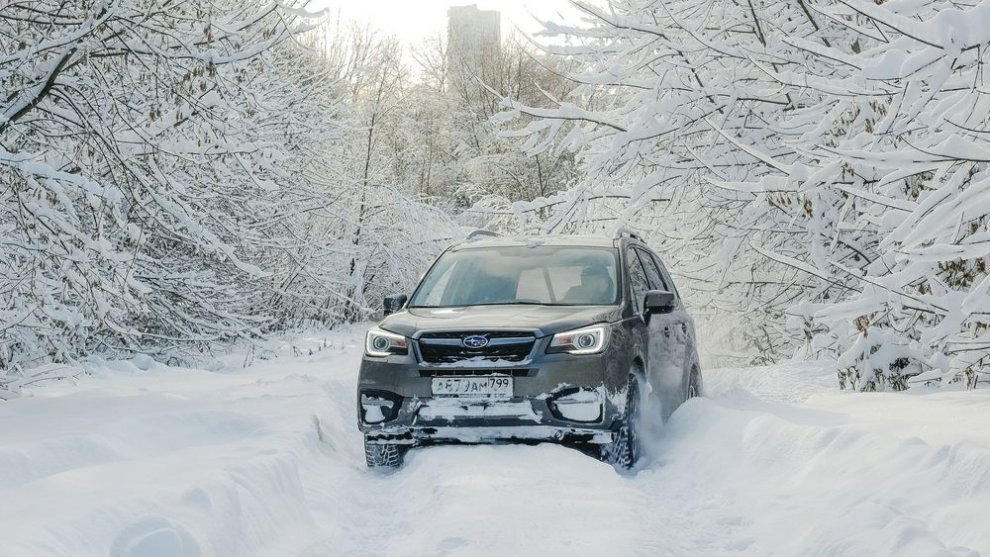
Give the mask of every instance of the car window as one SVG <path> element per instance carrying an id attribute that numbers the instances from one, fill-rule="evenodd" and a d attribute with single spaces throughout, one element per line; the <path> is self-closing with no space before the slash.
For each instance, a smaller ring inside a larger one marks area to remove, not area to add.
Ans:
<path id="1" fill-rule="evenodd" d="M 670 274 L 657 255 L 650 253 L 650 257 L 660 271 L 665 284 L 667 285 L 669 291 L 675 294 L 679 299 L 679 294 L 676 286 Z"/>
<path id="2" fill-rule="evenodd" d="M 646 250 L 635 249 L 645 269 L 652 288 L 658 290 L 665 290 L 670 291 L 670 287 L 664 279 L 662 274 L 656 262 Z"/>
<path id="3" fill-rule="evenodd" d="M 582 281 L 582 273 L 585 268 L 578 266 L 567 266 L 565 267 L 555 267 L 526 269 L 520 273 L 516 296 L 518 300 L 526 302 L 539 301 L 559 302 L 558 298 L 564 298 L 568 292 L 572 292 L 571 288 L 580 288 Z"/>
<path id="4" fill-rule="evenodd" d="M 630 289 L 633 300 L 634 307 L 638 313 L 644 312 L 645 294 L 649 289 L 649 283 L 646 274 L 638 257 L 633 249 L 628 249 L 626 259 L 629 271 Z"/>
<path id="5" fill-rule="evenodd" d="M 452 288 L 448 289 L 451 284 L 451 277 L 459 272 L 456 263 L 448 272 L 432 276 L 429 285 L 429 294 L 425 299 L 426 305 L 439 305 L 444 296 L 452 296 Z"/>
<path id="6" fill-rule="evenodd" d="M 614 248 L 571 246 L 552 246 L 536 244 L 524 246 L 471 247 L 449 251 L 443 254 L 418 287 L 410 302 L 410 307 L 453 307 L 500 304 L 583 305 L 610 305 L 618 303 L 617 252 Z"/>

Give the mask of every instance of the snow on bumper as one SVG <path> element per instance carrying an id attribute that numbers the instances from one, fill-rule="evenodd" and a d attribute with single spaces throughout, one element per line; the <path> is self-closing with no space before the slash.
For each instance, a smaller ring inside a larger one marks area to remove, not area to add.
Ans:
<path id="1" fill-rule="evenodd" d="M 539 358 L 511 364 L 498 362 L 472 362 L 473 366 L 429 365 L 419 363 L 412 355 L 383 358 L 365 357 L 362 362 L 357 394 L 358 428 L 372 441 L 424 444 L 450 442 L 546 441 L 603 443 L 611 441 L 624 405 L 628 369 L 603 355 L 542 354 Z M 480 396 L 435 394 L 433 383 L 437 377 L 511 377 L 512 386 L 507 395 Z"/>
<path id="2" fill-rule="evenodd" d="M 472 443 L 507 441 L 541 441 L 605 443 L 612 440 L 613 434 L 605 418 L 607 401 L 602 389 L 583 389 L 569 386 L 554 393 L 532 398 L 497 399 L 453 397 L 445 398 L 412 398 L 399 401 L 380 392 L 362 393 L 363 417 L 361 424 L 370 441 L 422 444 L 451 442 Z M 394 400 L 396 412 L 388 413 Z"/>
<path id="3" fill-rule="evenodd" d="M 461 443 L 536 442 L 544 441 L 559 442 L 580 442 L 597 444 L 610 443 L 613 439 L 613 433 L 607 430 L 580 428 L 566 428 L 540 425 L 522 426 L 477 426 L 473 427 L 449 426 L 397 429 L 384 429 L 366 433 L 369 442 L 389 443 L 415 445 Z"/>

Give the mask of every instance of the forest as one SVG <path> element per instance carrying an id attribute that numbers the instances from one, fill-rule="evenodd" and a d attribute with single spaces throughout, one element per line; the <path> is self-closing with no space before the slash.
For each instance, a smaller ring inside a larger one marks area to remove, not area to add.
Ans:
<path id="1" fill-rule="evenodd" d="M 936 0 L 798 0 L 794 2 L 703 0 L 572 2 L 584 17 L 579 26 L 547 21 L 538 36 L 510 36 L 481 64 L 453 64 L 443 36 L 406 51 L 395 38 L 292 2 L 208 0 L 14 1 L 0 8 L 0 401 L 39 381 L 74 372 L 90 360 L 143 356 L 168 364 L 194 364 L 228 347 L 307 327 L 333 327 L 379 316 L 384 295 L 408 291 L 438 252 L 477 227 L 505 234 L 609 234 L 622 225 L 642 235 L 666 260 L 699 323 L 707 365 L 750 365 L 793 359 L 832 362 L 843 389 L 900 391 L 912 385 L 987 382 L 990 350 L 990 62 L 990 5 Z"/>

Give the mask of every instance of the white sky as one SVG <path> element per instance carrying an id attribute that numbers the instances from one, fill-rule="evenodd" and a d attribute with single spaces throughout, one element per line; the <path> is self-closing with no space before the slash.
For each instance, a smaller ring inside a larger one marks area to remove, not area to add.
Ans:
<path id="1" fill-rule="evenodd" d="M 343 19 L 369 23 L 375 28 L 386 34 L 394 34 L 407 46 L 417 46 L 424 38 L 438 34 L 446 35 L 447 11 L 449 6 L 477 4 L 480 9 L 501 11 L 502 17 L 502 36 L 507 37 L 516 26 L 527 34 L 539 31 L 541 27 L 531 14 L 547 19 L 577 21 L 575 9 L 565 0 L 348 0 L 314 0 L 309 9 L 328 8 L 333 15 L 339 14 Z"/>

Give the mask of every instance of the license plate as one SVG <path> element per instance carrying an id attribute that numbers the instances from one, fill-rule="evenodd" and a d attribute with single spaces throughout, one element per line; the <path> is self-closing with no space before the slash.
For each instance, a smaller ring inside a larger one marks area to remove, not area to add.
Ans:
<path id="1" fill-rule="evenodd" d="M 510 398 L 513 394 L 513 377 L 491 376 L 487 377 L 450 377 L 432 378 L 432 394 L 440 396 L 486 397 L 503 398 Z"/>

